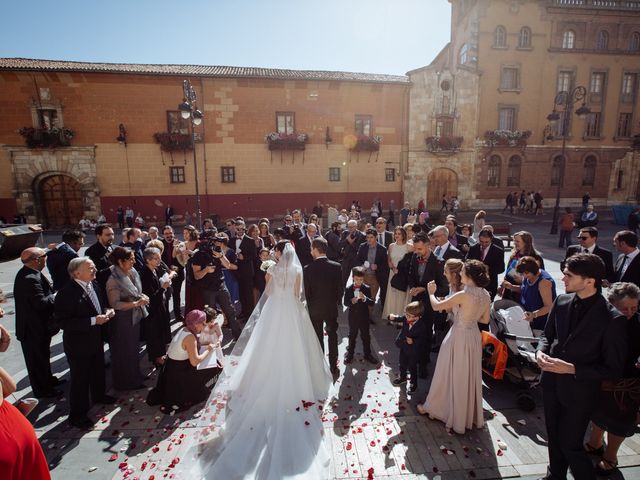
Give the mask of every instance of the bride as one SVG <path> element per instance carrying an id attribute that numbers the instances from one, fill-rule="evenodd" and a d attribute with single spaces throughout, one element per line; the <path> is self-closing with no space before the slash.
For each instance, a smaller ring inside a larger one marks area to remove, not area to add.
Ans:
<path id="1" fill-rule="evenodd" d="M 181 462 L 182 478 L 213 479 L 323 479 L 329 477 L 330 453 L 323 443 L 322 411 L 332 383 L 329 369 L 303 301 L 303 271 L 292 244 L 283 239 L 274 247 L 277 263 L 267 270 L 265 291 L 226 362 L 226 366 L 201 415 L 187 455 Z"/>

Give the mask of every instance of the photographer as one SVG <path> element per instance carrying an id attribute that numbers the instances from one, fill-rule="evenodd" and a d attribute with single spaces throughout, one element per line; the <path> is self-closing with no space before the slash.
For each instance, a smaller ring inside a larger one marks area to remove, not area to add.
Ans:
<path id="1" fill-rule="evenodd" d="M 347 230 L 342 233 L 338 246 L 343 259 L 342 261 L 343 283 L 346 284 L 351 273 L 352 268 L 359 265 L 357 255 L 359 246 L 366 240 L 366 236 L 357 229 L 359 223 L 355 220 L 349 220 L 347 223 Z"/>
<path id="2" fill-rule="evenodd" d="M 304 235 L 303 230 L 303 225 L 300 220 L 298 211 L 298 222 L 295 224 L 294 219 L 291 215 L 286 215 L 284 218 L 284 224 L 282 228 L 284 234 L 283 238 L 289 240 L 294 243 L 297 241 Z"/>
<path id="3" fill-rule="evenodd" d="M 341 261 L 341 256 L 339 242 L 340 244 L 341 227 L 341 223 L 336 221 L 332 223 L 331 228 L 326 232 L 324 236 L 327 241 L 328 245 L 327 253 L 327 257 L 331 260 L 339 262 Z"/>
<path id="4" fill-rule="evenodd" d="M 220 246 L 216 245 L 216 241 L 221 242 L 222 238 L 215 236 L 207 239 L 202 243 L 190 261 L 194 279 L 194 287 L 200 290 L 205 305 L 213 307 L 219 305 L 223 312 L 232 330 L 233 337 L 237 340 L 240 335 L 242 329 L 241 325 L 237 322 L 235 310 L 232 306 L 229 292 L 225 286 L 223 268 L 230 269 L 231 266 L 229 261 L 222 251 Z"/>

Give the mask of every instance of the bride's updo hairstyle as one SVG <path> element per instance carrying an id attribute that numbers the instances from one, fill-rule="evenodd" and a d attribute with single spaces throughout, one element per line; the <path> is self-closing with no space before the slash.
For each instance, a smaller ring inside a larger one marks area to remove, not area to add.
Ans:
<path id="1" fill-rule="evenodd" d="M 282 254 L 287 244 L 291 244 L 289 240 L 281 240 L 277 242 L 274 248 L 274 250 L 279 252 Z"/>
<path id="2" fill-rule="evenodd" d="M 477 287 L 485 288 L 490 282 L 488 267 L 485 264 L 478 260 L 467 260 L 464 264 L 464 271 L 465 275 L 471 279 Z"/>

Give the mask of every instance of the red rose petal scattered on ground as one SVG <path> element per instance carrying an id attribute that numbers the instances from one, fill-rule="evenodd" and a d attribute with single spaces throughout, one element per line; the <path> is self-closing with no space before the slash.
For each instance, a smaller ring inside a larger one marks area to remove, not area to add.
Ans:
<path id="1" fill-rule="evenodd" d="M 387 435 L 392 435 L 392 433 L 393 433 L 391 429 L 387 429 L 386 432 Z"/>
<path id="2" fill-rule="evenodd" d="M 346 447 L 345 447 L 347 451 L 350 451 L 352 448 L 353 447 L 351 442 L 347 442 Z"/>
<path id="3" fill-rule="evenodd" d="M 497 456 L 501 456 L 503 455 L 503 451 L 499 449 L 498 449 L 496 453 Z"/>
<path id="4" fill-rule="evenodd" d="M 432 469 L 433 473 L 438 473 L 439 471 L 439 470 L 435 465 Z"/>
<path id="5" fill-rule="evenodd" d="M 375 441 L 371 441 L 370 444 L 371 447 L 375 447 L 376 446 L 376 442 Z"/>
<path id="6" fill-rule="evenodd" d="M 152 450 L 153 453 L 157 453 L 159 451 L 159 447 L 157 445 L 153 447 Z"/>
<path id="7" fill-rule="evenodd" d="M 401 464 L 401 470 L 406 470 L 406 466 L 405 464 Z"/>
<path id="8" fill-rule="evenodd" d="M 108 417 L 102 417 L 100 421 L 102 422 L 100 423 L 104 423 L 108 422 Z"/>
<path id="9" fill-rule="evenodd" d="M 111 455 L 109 459 L 109 462 L 112 462 L 118 459 L 118 454 L 115 453 Z"/>
<path id="10" fill-rule="evenodd" d="M 374 468 L 372 467 L 367 470 L 368 476 L 368 480 L 372 480 L 374 477 Z"/>

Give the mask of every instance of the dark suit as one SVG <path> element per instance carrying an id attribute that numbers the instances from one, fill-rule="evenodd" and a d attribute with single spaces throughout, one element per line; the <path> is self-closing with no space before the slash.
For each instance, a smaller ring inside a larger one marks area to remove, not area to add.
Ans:
<path id="1" fill-rule="evenodd" d="M 483 261 L 482 258 L 482 248 L 480 244 L 477 244 L 471 247 L 466 257 L 468 260 L 472 259 L 481 261 L 488 267 L 490 280 L 489 284 L 486 288 L 493 300 L 497 293 L 498 287 L 498 275 L 505 271 L 504 251 L 494 244 L 492 242 Z"/>
<path id="2" fill-rule="evenodd" d="M 402 328 L 396 338 L 395 343 L 399 350 L 399 364 L 400 376 L 405 378 L 408 370 L 411 377 L 411 383 L 415 385 L 418 379 L 418 364 L 423 353 L 427 345 L 428 340 L 431 335 L 428 325 L 421 319 L 415 322 L 410 328 L 405 316 L 396 319 L 402 322 Z M 411 338 L 413 343 L 409 345 L 406 341 L 407 338 Z"/>
<path id="3" fill-rule="evenodd" d="M 174 214 L 174 212 L 173 208 L 169 207 L 165 209 L 165 225 L 172 225 L 172 218 Z"/>
<path id="4" fill-rule="evenodd" d="M 340 235 L 331 229 L 325 233 L 324 237 L 327 241 L 328 245 L 327 252 L 327 257 L 331 260 L 335 261 L 340 262 L 341 258 L 340 248 L 339 244 L 340 240 Z"/>
<path id="5" fill-rule="evenodd" d="M 110 268 L 112 264 L 109 259 L 109 256 L 112 250 L 112 246 L 104 247 L 100 242 L 96 242 L 85 250 L 85 255 L 89 257 L 94 263 L 97 270 L 96 276 L 96 280 L 99 286 L 101 298 L 106 298 L 106 283 L 111 274 Z"/>
<path id="6" fill-rule="evenodd" d="M 181 290 L 185 275 L 184 267 L 181 265 L 173 255 L 173 243 L 170 243 L 163 239 L 164 249 L 162 253 L 162 259 L 168 267 L 174 267 L 178 275 L 172 280 L 171 291 L 171 296 L 173 300 L 173 310 L 175 319 L 180 321 L 183 317 L 181 307 Z"/>
<path id="7" fill-rule="evenodd" d="M 359 332 L 363 345 L 363 352 L 365 356 L 371 355 L 370 340 L 370 318 L 369 307 L 374 305 L 374 300 L 371 296 L 371 290 L 368 285 L 363 284 L 359 287 L 360 291 L 365 297 L 364 301 L 353 302 L 355 286 L 352 283 L 345 291 L 343 301 L 344 306 L 347 307 L 348 313 L 349 331 L 347 352 L 352 355 L 354 354 L 356 341 Z"/>
<path id="8" fill-rule="evenodd" d="M 591 461 L 583 449 L 583 438 L 593 410 L 597 404 L 601 383 L 604 379 L 616 379 L 621 377 L 626 353 L 626 319 L 597 292 L 595 298 L 591 297 L 594 303 L 581 314 L 572 329 L 571 322 L 575 294 L 565 294 L 557 296 L 549 315 L 537 349 L 551 356 L 573 364 L 575 368 L 575 375 L 543 372 L 541 381 L 543 392 L 550 464 L 549 470 L 552 478 L 565 478 L 569 466 L 575 479 L 596 479 Z"/>
<path id="9" fill-rule="evenodd" d="M 50 357 L 50 346 L 51 338 L 58 330 L 55 326 L 53 318 L 54 292 L 52 287 L 47 278 L 38 271 L 25 266 L 23 266 L 16 275 L 13 288 L 15 302 L 16 322 L 16 337 L 20 341 L 31 386 L 35 396 L 41 396 L 52 391 L 54 387 L 54 378 L 51 372 Z"/>
<path id="10" fill-rule="evenodd" d="M 615 274 L 613 266 L 613 261 L 612 252 L 608 250 L 595 245 L 593 253 L 602 259 L 604 263 L 606 271 L 606 279 L 610 282 L 615 282 Z M 564 260 L 560 264 L 561 271 L 564 271 L 565 264 L 567 259 L 576 253 L 580 253 L 583 251 L 583 247 L 579 245 L 572 245 L 567 248 Z"/>
<path id="11" fill-rule="evenodd" d="M 297 240 L 295 244 L 295 250 L 299 260 L 303 267 L 305 267 L 310 264 L 313 260 L 311 253 L 311 241 L 308 236 L 309 235 L 305 235 Z"/>
<path id="12" fill-rule="evenodd" d="M 620 254 L 616 260 L 614 278 L 615 282 L 631 282 L 640 287 L 640 254 L 636 255 L 636 256 L 631 262 L 625 271 L 623 276 L 621 270 L 623 266 L 624 262 L 624 255 Z"/>
<path id="13" fill-rule="evenodd" d="M 348 242 L 348 237 L 352 234 L 348 231 L 343 231 L 339 243 L 339 247 L 342 258 L 342 274 L 343 284 L 345 286 L 351 273 L 351 269 L 359 264 L 358 261 L 358 250 L 361 244 L 366 241 L 366 237 L 362 232 L 358 231 L 353 232 L 355 237 L 352 242 Z"/>
<path id="14" fill-rule="evenodd" d="M 69 393 L 70 409 L 69 420 L 78 421 L 85 419 L 90 406 L 90 398 L 94 403 L 101 400 L 105 395 L 105 370 L 101 329 L 101 325 L 92 324 L 91 318 L 104 313 L 106 302 L 99 294 L 98 282 L 93 282 L 93 286 L 101 306 L 100 312 L 96 309 L 86 290 L 73 279 L 57 294 L 55 301 L 55 317 L 63 329 L 63 344 L 70 368 L 70 389 Z"/>
<path id="15" fill-rule="evenodd" d="M 304 286 L 307 305 L 311 321 L 324 353 L 324 344 L 323 327 L 325 324 L 328 336 L 329 362 L 331 369 L 335 369 L 338 356 L 337 322 L 338 312 L 338 305 L 341 299 L 343 291 L 342 277 L 340 264 L 323 257 L 315 260 L 304 269 Z"/>
<path id="16" fill-rule="evenodd" d="M 253 284 L 253 280 L 255 273 L 255 266 L 257 258 L 257 248 L 254 240 L 244 234 L 239 245 L 240 253 L 243 258 L 237 260 L 238 269 L 234 271 L 238 279 L 239 285 L 239 295 L 242 308 L 241 318 L 248 319 L 252 312 L 254 307 Z M 230 240 L 229 247 L 237 251 L 237 237 Z"/>
<path id="17" fill-rule="evenodd" d="M 448 244 L 447 248 L 441 255 L 444 261 L 446 262 L 446 260 L 453 258 L 453 259 L 457 259 L 464 260 L 464 254 L 457 248 L 450 244 Z"/>
<path id="18" fill-rule="evenodd" d="M 424 307 L 424 311 L 421 321 L 425 327 L 426 333 L 424 345 L 419 360 L 419 365 L 422 371 L 426 370 L 426 365 L 430 360 L 430 355 L 434 322 L 438 321 L 437 328 L 440 330 L 445 328 L 446 324 L 446 314 L 441 314 L 433 311 L 426 288 L 428 283 L 433 280 L 437 285 L 436 296 L 443 297 L 448 294 L 448 282 L 444 276 L 442 263 L 435 255 L 430 254 L 427 259 L 423 274 L 420 276 L 418 257 L 414 252 L 411 257 L 409 265 L 408 285 L 410 289 L 417 287 L 425 288 L 425 292 L 413 297 L 410 301 L 421 301 Z"/>
<path id="19" fill-rule="evenodd" d="M 384 243 L 380 241 L 380 233 L 376 231 L 377 238 L 379 243 L 383 246 L 388 249 L 389 245 L 394 242 L 394 237 L 392 232 L 388 231 L 384 231 L 382 235 L 384 239 Z"/>
<path id="20" fill-rule="evenodd" d="M 63 243 L 54 250 L 50 251 L 47 255 L 46 264 L 52 279 L 54 291 L 60 291 L 70 279 L 67 268 L 71 260 L 78 257 L 77 252 L 67 244 Z"/>
<path id="21" fill-rule="evenodd" d="M 380 288 L 380 299 L 381 305 L 384 305 L 386 295 L 389 273 L 390 272 L 388 262 L 387 248 L 378 243 L 376 245 L 375 264 L 377 267 L 374 273 Z M 358 250 L 358 264 L 363 265 L 368 259 L 369 246 L 367 241 L 361 244 Z M 375 288 L 373 293 L 375 302 L 375 297 L 376 293 Z"/>
<path id="22" fill-rule="evenodd" d="M 462 245 L 468 245 L 468 238 L 458 233 L 455 234 L 455 239 L 456 245 L 452 244 L 454 246 L 460 250 L 461 250 Z M 452 240 L 452 238 L 449 238 L 450 243 Z"/>

